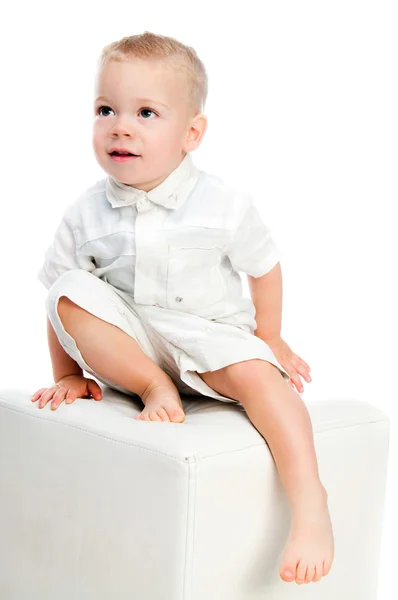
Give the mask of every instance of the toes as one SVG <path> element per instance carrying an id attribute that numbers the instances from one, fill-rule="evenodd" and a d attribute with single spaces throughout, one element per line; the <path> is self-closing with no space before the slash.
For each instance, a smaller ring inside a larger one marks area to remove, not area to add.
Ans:
<path id="1" fill-rule="evenodd" d="M 313 578 L 315 574 L 315 565 L 311 564 L 307 566 L 307 569 L 304 581 L 304 583 L 309 583 L 313 581 Z"/>
<path id="2" fill-rule="evenodd" d="M 304 583 L 304 580 L 307 568 L 307 563 L 302 561 L 300 561 L 297 568 L 296 581 L 297 584 L 301 584 Z"/>
<path id="3" fill-rule="evenodd" d="M 162 421 L 169 422 L 170 422 L 170 419 L 166 411 L 163 407 L 162 407 L 157 410 L 158 415 L 161 417 Z"/>
<path id="4" fill-rule="evenodd" d="M 173 422 L 181 422 L 183 421 L 185 417 L 185 413 L 181 410 L 175 409 L 177 410 L 171 411 L 170 416 L 170 420 Z"/>
<path id="5" fill-rule="evenodd" d="M 323 561 L 323 574 L 324 576 L 328 574 L 330 570 L 331 566 L 328 562 L 329 561 L 325 561 L 327 560 Z"/>
<path id="6" fill-rule="evenodd" d="M 144 411 L 134 417 L 134 419 L 138 420 L 149 421 L 179 422 L 179 423 L 185 420 L 185 413 L 180 409 L 170 410 L 169 415 L 163 407 L 159 407 L 155 411 L 151 411 L 149 414 Z"/>
<path id="7" fill-rule="evenodd" d="M 162 421 L 161 417 L 156 413 L 158 412 L 152 411 L 149 415 L 151 421 Z"/>
<path id="8" fill-rule="evenodd" d="M 294 581 L 296 574 L 296 565 L 290 564 L 284 564 L 280 572 L 280 575 L 283 580 L 290 582 Z"/>
<path id="9" fill-rule="evenodd" d="M 322 563 L 319 563 L 315 565 L 315 576 L 314 574 L 313 582 L 317 582 L 321 580 L 322 579 L 322 575 L 323 569 Z"/>

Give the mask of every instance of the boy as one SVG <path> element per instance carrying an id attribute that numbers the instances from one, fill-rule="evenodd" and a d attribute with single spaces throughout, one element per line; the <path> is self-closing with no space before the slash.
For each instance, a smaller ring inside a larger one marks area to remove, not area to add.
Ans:
<path id="1" fill-rule="evenodd" d="M 171 38 L 144 32 L 104 47 L 97 73 L 93 146 L 97 161 L 109 176 L 88 190 L 65 213 L 38 277 L 50 291 L 46 301 L 48 335 L 55 385 L 38 390 L 33 397 L 42 408 L 50 399 L 55 410 L 64 399 L 68 403 L 91 394 L 98 401 L 102 398 L 100 385 L 83 376 L 83 368 L 111 387 L 140 397 L 145 406 L 137 420 L 183 422 L 184 414 L 179 392 L 198 393 L 224 401 L 241 403 L 255 427 L 265 438 L 271 450 L 292 508 L 292 523 L 280 570 L 282 580 L 303 583 L 318 581 L 329 572 L 335 551 L 326 490 L 320 481 L 309 413 L 292 384 L 302 391 L 301 377 L 310 382 L 309 367 L 280 337 L 282 291 L 280 266 L 276 247 L 248 194 L 196 168 L 189 153 L 200 145 L 208 123 L 202 112 L 207 94 L 207 75 L 194 50 Z M 252 301 L 241 297 L 240 269 L 248 274 Z"/>

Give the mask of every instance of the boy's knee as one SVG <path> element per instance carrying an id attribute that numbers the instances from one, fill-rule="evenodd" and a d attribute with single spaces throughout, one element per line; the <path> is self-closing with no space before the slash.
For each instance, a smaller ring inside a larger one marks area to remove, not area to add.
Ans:
<path id="1" fill-rule="evenodd" d="M 241 381 L 246 382 L 251 381 L 257 377 L 262 377 L 275 372 L 279 373 L 279 369 L 274 365 L 268 361 L 260 359 L 252 359 L 243 361 L 229 365 L 226 369 L 226 374 L 230 381 L 237 383 Z"/>
<path id="2" fill-rule="evenodd" d="M 239 399 L 245 391 L 255 387 L 263 386 L 273 382 L 276 378 L 281 377 L 280 370 L 274 365 L 268 361 L 260 359 L 250 359 L 252 360 L 242 361 L 228 366 L 225 376 L 229 387 L 234 390 Z"/>
<path id="3" fill-rule="evenodd" d="M 252 360 L 243 361 L 229 365 L 219 370 L 197 374 L 215 391 L 234 400 L 240 401 L 244 394 L 254 386 L 256 387 L 268 380 L 272 380 L 274 372 L 280 373 L 278 368 L 267 361 L 258 359 L 250 359 Z"/>

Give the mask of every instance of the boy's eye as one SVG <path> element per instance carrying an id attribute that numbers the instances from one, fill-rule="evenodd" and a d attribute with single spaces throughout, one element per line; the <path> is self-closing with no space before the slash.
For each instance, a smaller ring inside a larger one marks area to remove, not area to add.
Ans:
<path id="1" fill-rule="evenodd" d="M 100 106 L 97 110 L 98 113 L 101 114 L 102 109 L 113 110 L 109 108 L 110 107 L 104 106 Z"/>
<path id="2" fill-rule="evenodd" d="M 140 111 L 141 112 L 145 112 L 143 111 L 148 112 L 155 114 L 156 114 L 153 110 L 145 108 Z"/>
<path id="3" fill-rule="evenodd" d="M 100 106 L 97 110 L 98 113 L 101 114 L 101 112 L 103 109 L 108 110 L 112 110 L 110 107 L 106 106 Z M 145 109 L 141 109 L 140 113 L 145 111 L 146 112 L 152 113 L 156 115 L 155 111 L 151 110 L 153 109 L 143 108 Z M 147 120 L 146 118 L 145 120 Z"/>

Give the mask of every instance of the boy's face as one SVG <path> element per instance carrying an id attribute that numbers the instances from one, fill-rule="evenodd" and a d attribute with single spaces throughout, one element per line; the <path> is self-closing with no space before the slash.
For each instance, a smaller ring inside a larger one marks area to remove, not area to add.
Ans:
<path id="1" fill-rule="evenodd" d="M 121 63 L 113 61 L 108 62 L 97 75 L 95 86 L 93 145 L 95 156 L 101 167 L 117 181 L 148 191 L 160 184 L 180 163 L 188 152 L 199 146 L 207 125 L 207 118 L 203 115 L 194 115 L 189 106 L 185 77 L 160 62 L 140 60 L 135 57 Z M 109 152 L 112 147 L 122 148 L 140 156 L 121 162 L 114 161 Z"/>

